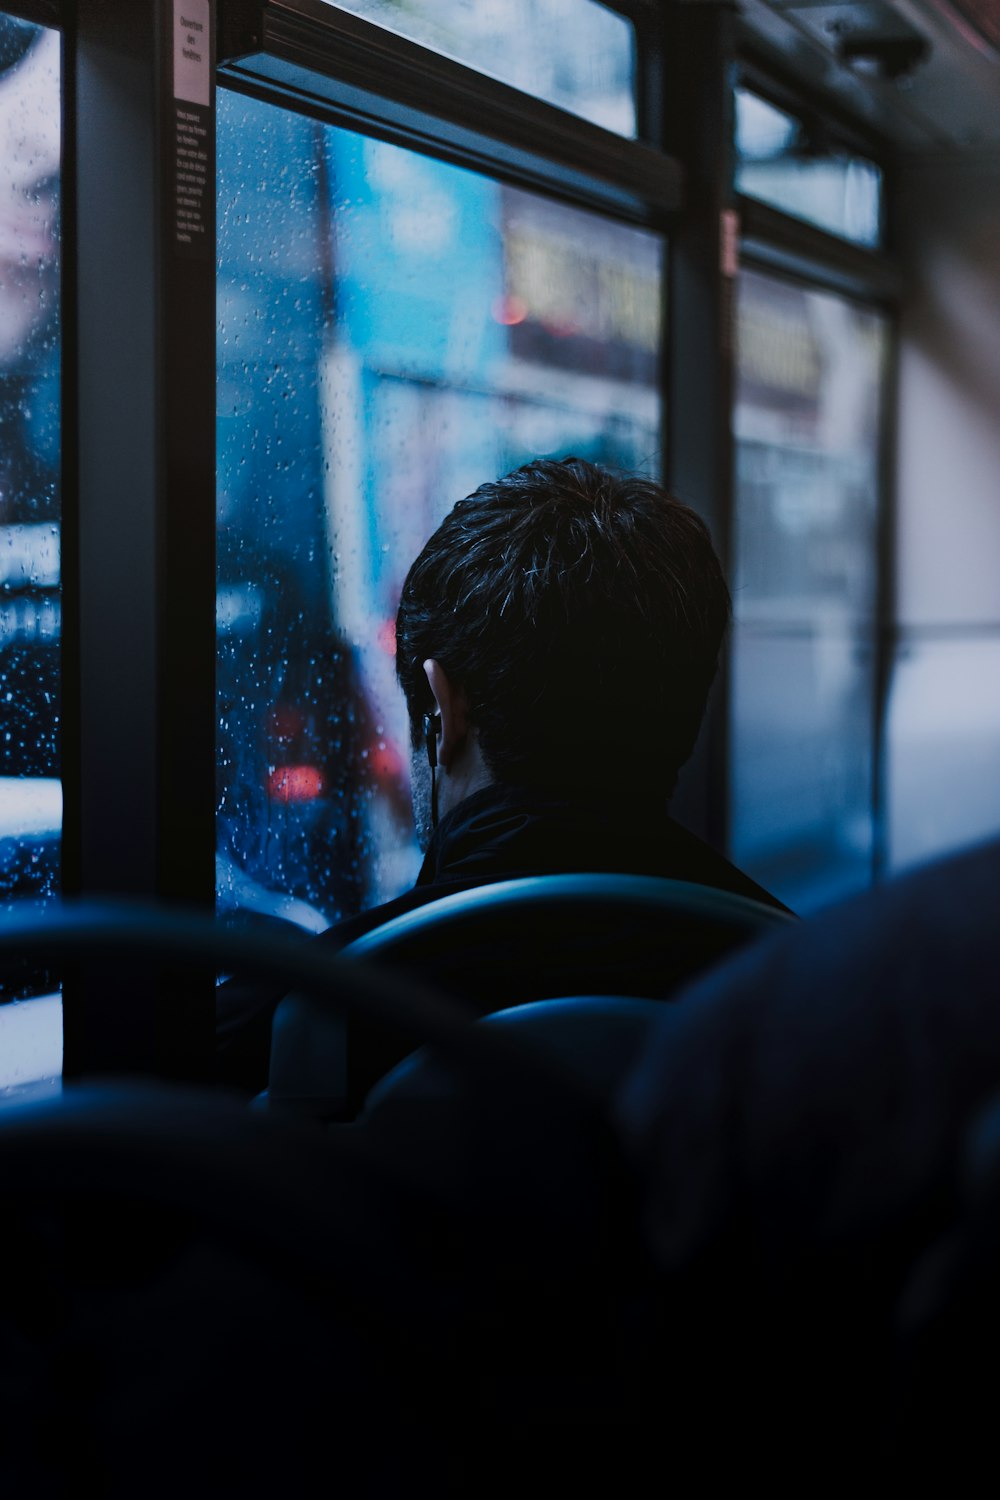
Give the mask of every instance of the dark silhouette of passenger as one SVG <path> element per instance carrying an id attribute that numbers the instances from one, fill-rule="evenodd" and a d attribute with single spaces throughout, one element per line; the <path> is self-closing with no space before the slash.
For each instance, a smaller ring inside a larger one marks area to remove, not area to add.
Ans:
<path id="1" fill-rule="evenodd" d="M 886 1480 L 900 1494 L 944 1478 L 952 1493 L 970 1493 L 994 1461 L 997 1382 L 993 1355 L 1000 1326 L 1000 932 L 996 919 L 1000 877 L 1000 842 L 995 840 L 905 874 L 777 934 L 702 977 L 679 1005 L 663 1007 L 655 1036 L 619 1098 L 617 1114 L 643 1194 L 642 1235 L 655 1265 L 656 1290 L 643 1323 L 650 1410 L 671 1413 L 684 1445 L 672 1456 L 695 1460 L 708 1488 L 764 1471 L 779 1493 L 797 1493 L 804 1477 L 816 1493 L 834 1493 L 864 1474 L 873 1490 Z"/>
<path id="2" fill-rule="evenodd" d="M 405 580 L 396 621 L 397 669 L 411 724 L 415 818 L 426 856 L 413 891 L 335 927 L 320 940 L 342 946 L 383 921 L 451 892 L 520 876 L 594 871 L 655 875 L 712 886 L 776 905 L 772 897 L 669 816 L 668 805 L 680 770 L 695 745 L 730 615 L 729 593 L 707 530 L 698 516 L 649 479 L 621 475 L 572 457 L 531 463 L 459 501 L 429 540 Z M 220 992 L 219 1079 L 251 1090 L 265 1086 L 269 1021 L 276 998 L 233 986 Z M 352 1019 L 351 1066 L 358 1095 L 407 1048 L 400 1039 L 369 1036 L 363 1020 Z M 489 993 L 480 954 L 461 984 L 461 996 L 482 1011 L 508 1002 Z"/>

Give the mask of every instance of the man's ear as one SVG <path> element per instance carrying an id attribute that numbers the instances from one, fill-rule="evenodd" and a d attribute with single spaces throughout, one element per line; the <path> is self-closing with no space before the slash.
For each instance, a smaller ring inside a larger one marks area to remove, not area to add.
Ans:
<path id="1" fill-rule="evenodd" d="M 438 748 L 438 761 L 443 768 L 447 769 L 464 745 L 469 729 L 466 700 L 464 694 L 454 687 L 444 670 L 436 659 L 428 659 L 422 663 L 441 721 Z"/>

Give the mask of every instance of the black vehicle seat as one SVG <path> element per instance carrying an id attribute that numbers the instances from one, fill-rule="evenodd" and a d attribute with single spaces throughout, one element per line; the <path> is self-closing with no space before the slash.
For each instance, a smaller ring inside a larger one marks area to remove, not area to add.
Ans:
<path id="1" fill-rule="evenodd" d="M 599 994 L 539 1000 L 491 1013 L 482 1018 L 485 1025 L 505 1027 L 526 1044 L 548 1053 L 601 1098 L 610 1101 L 626 1076 L 657 1019 L 662 1015 L 661 1003 L 653 999 Z M 448 1083 L 441 1076 L 440 1056 L 434 1049 L 423 1047 L 402 1060 L 371 1090 L 366 1107 L 367 1116 L 391 1101 L 424 1097 Z"/>
<path id="2" fill-rule="evenodd" d="M 788 913 L 713 887 L 655 877 L 604 873 L 539 876 L 495 883 L 448 895 L 372 929 L 343 950 L 344 955 L 409 973 L 457 999 L 477 1017 L 537 1000 L 571 996 L 613 995 L 662 1000 L 670 997 L 685 981 L 757 937 L 795 921 Z M 321 1118 L 353 1118 L 371 1087 L 415 1047 L 413 1036 L 367 1020 L 361 1013 L 347 1022 L 319 997 L 287 995 L 274 1013 L 268 1106 Z"/>
<path id="3" fill-rule="evenodd" d="M 250 1496 L 308 1492 L 318 1473 L 358 1497 L 401 1494 L 426 1472 L 441 1496 L 468 1495 L 471 1474 L 476 1495 L 523 1493 L 529 1468 L 541 1494 L 623 1460 L 609 1436 L 609 1406 L 618 1399 L 619 1290 L 633 1284 L 632 1195 L 606 1114 L 569 1073 L 418 985 L 285 936 L 229 933 L 206 917 L 109 903 L 79 904 L 0 922 L 0 960 L 126 964 L 138 983 L 146 967 L 239 968 L 406 1022 L 458 1062 L 466 1081 L 464 1130 L 442 1136 L 430 1118 L 397 1149 L 379 1151 L 373 1137 L 247 1111 L 240 1100 L 152 1080 L 71 1082 L 59 1097 L 0 1109 L 0 1180 L 6 1228 L 0 1257 L 11 1289 L 0 1320 L 7 1360 L 0 1489 L 59 1496 L 93 1488 L 110 1500 L 134 1494 L 137 1473 L 152 1498 L 173 1496 L 197 1473 L 212 1492 Z M 505 1401 L 516 1385 L 519 1410 L 511 1423 Z"/>

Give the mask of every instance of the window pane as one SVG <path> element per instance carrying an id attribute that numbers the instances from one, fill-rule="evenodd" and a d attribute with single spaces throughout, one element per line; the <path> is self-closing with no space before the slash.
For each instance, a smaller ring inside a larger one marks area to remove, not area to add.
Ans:
<path id="1" fill-rule="evenodd" d="M 873 162 L 840 149 L 826 141 L 810 137 L 801 122 L 748 90 L 736 89 L 736 189 L 829 232 L 871 249 L 881 244 L 882 172 Z"/>
<path id="2" fill-rule="evenodd" d="M 220 97 L 219 442 L 219 904 L 306 920 L 305 908 L 278 908 L 288 897 L 306 905 L 319 924 L 384 899 L 410 884 L 418 866 L 408 795 L 408 732 L 394 673 L 394 618 L 399 589 L 411 561 L 451 504 L 483 482 L 536 455 L 570 455 L 656 472 L 659 462 L 657 371 L 662 249 L 657 237 L 505 187 L 465 171 L 229 95 Z"/>
<path id="3" fill-rule="evenodd" d="M 26 894 L 43 900 L 58 894 L 62 786 L 59 777 L 59 658 L 60 602 L 58 229 L 60 145 L 60 53 L 58 33 L 0 14 L 0 419 L 0 899 L 6 904 Z M 0 1089 L 59 1071 L 62 1057 L 51 1022 L 59 1001 L 36 1002 L 0 1013 Z M 48 976 L 41 972 L 0 990 L 4 1001 L 45 990 Z"/>
<path id="4" fill-rule="evenodd" d="M 733 594 L 736 624 L 732 672 L 732 856 L 755 877 L 797 910 L 806 910 L 868 882 L 871 876 L 874 707 L 873 672 L 881 389 L 887 334 L 882 318 L 841 298 L 762 275 L 745 273 L 739 291 Z"/>
<path id="5" fill-rule="evenodd" d="M 814 909 L 870 883 L 872 868 L 872 801 L 873 655 L 870 643 L 823 631 L 785 636 L 736 628 L 732 649 L 732 723 L 731 838 L 734 860 L 753 877 L 799 913 Z"/>
<path id="6" fill-rule="evenodd" d="M 737 384 L 734 418 L 737 471 L 734 596 L 737 618 L 748 621 L 844 624 L 873 617 L 875 608 L 881 392 L 887 327 L 880 315 L 840 297 L 747 271 L 739 278 Z"/>
<path id="7" fill-rule="evenodd" d="M 889 865 L 894 870 L 1000 834 L 1000 640 L 994 635 L 968 636 L 957 638 L 906 642 L 897 653 L 889 702 L 888 723 L 888 805 Z"/>
<path id="8" fill-rule="evenodd" d="M 340 9 L 347 10 L 616 133 L 633 138 L 636 133 L 635 91 L 635 38 L 632 22 L 592 0 L 335 0 Z"/>

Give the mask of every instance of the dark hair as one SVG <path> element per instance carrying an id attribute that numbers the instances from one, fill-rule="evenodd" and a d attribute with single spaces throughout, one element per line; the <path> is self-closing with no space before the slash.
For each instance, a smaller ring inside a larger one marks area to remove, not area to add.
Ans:
<path id="1" fill-rule="evenodd" d="M 648 479 L 617 474 L 576 458 L 532 462 L 457 503 L 412 564 L 404 584 L 397 619 L 397 668 L 416 746 L 422 718 L 434 705 L 421 663 L 434 657 L 465 696 L 486 763 L 496 780 L 518 783 L 593 784 L 626 758 L 633 783 L 655 782 L 668 796 L 697 736 L 731 610 L 729 593 L 706 527 L 697 515 Z"/>

